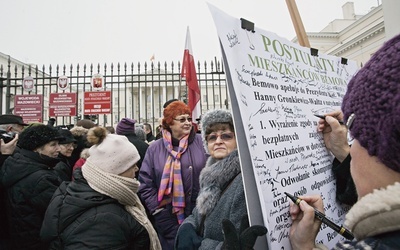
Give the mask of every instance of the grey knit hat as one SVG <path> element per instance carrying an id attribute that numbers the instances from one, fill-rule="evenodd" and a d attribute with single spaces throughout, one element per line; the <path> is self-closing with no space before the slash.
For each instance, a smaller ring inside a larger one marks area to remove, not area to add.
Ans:
<path id="1" fill-rule="evenodd" d="M 211 110 L 207 112 L 201 116 L 201 132 L 203 143 L 203 145 L 207 153 L 209 153 L 207 145 L 206 136 L 206 129 L 217 123 L 227 123 L 232 125 L 233 128 L 233 121 L 231 112 L 227 110 L 219 109 L 215 109 L 217 110 Z"/>

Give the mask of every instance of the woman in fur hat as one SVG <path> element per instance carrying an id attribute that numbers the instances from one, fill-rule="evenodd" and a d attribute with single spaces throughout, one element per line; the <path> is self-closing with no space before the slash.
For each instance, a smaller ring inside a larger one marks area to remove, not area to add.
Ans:
<path id="1" fill-rule="evenodd" d="M 201 136 L 194 131 L 192 125 L 191 111 L 187 105 L 180 101 L 174 101 L 165 108 L 163 113 L 162 130 L 162 138 L 150 144 L 141 167 L 139 175 L 139 180 L 141 183 L 139 193 L 150 214 L 154 217 L 154 221 L 162 246 L 164 250 L 172 250 L 174 245 L 175 237 L 179 226 L 187 216 L 192 213 L 199 190 L 199 179 L 200 171 L 204 168 L 206 160 L 206 155 L 202 143 Z"/>
<path id="2" fill-rule="evenodd" d="M 227 247 L 227 244 L 235 244 L 232 242 L 224 242 L 223 221 L 228 220 L 233 227 L 233 235 L 240 228 L 243 215 L 247 216 L 247 211 L 241 169 L 238 155 L 237 146 L 232 117 L 229 111 L 217 109 L 206 113 L 202 117 L 201 124 L 202 128 L 201 131 L 205 150 L 210 154 L 205 167 L 201 172 L 200 177 L 200 191 L 195 208 L 192 215 L 187 218 L 179 228 L 175 246 L 177 250 L 198 249 L 234 249 Z M 251 245 L 255 243 L 257 236 L 267 233 L 265 228 L 258 228 L 255 233 L 254 240 Z"/>
<path id="3" fill-rule="evenodd" d="M 40 241 L 39 234 L 45 212 L 53 194 L 58 187 L 64 180 L 54 168 L 59 161 L 58 157 L 60 150 L 59 141 L 63 139 L 56 129 L 43 125 L 28 127 L 19 136 L 18 145 L 20 148 L 15 151 L 13 155 L 7 158 L 2 167 L 0 175 L 1 181 L 6 190 L 6 199 L 11 238 L 14 246 L 9 249 L 47 249 L 47 246 Z"/>
<path id="4" fill-rule="evenodd" d="M 50 242 L 50 249 L 148 249 L 157 250 L 161 249 L 157 235 L 151 223 L 148 219 L 144 208 L 137 195 L 139 183 L 134 177 L 138 168 L 136 164 L 140 158 L 139 154 L 134 145 L 130 143 L 126 137 L 108 133 L 104 127 L 94 127 L 89 130 L 87 137 L 88 141 L 93 145 L 89 150 L 90 155 L 81 169 L 77 169 L 74 173 L 75 180 L 69 184 L 64 182 L 55 193 L 46 213 L 40 235 L 43 241 Z"/>
<path id="5" fill-rule="evenodd" d="M 358 199 L 346 215 L 344 226 L 354 233 L 355 241 L 348 240 L 337 244 L 334 249 L 400 249 L 400 95 L 400 34 L 383 45 L 371 58 L 367 64 L 350 80 L 342 105 L 342 109 L 347 126 L 354 140 L 350 149 L 351 161 L 350 172 L 356 188 Z M 313 249 L 315 245 L 315 239 L 321 224 L 319 220 L 315 220 L 314 208 L 324 212 L 323 202 L 320 195 L 300 197 L 304 200 L 298 206 L 291 203 L 290 212 L 293 222 L 290 232 L 290 240 L 293 249 Z"/>

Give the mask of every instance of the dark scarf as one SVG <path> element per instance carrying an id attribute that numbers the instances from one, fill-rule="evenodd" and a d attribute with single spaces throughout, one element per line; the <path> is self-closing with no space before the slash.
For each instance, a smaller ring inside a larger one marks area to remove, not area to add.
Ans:
<path id="1" fill-rule="evenodd" d="M 60 158 L 55 158 L 44 155 L 37 152 L 32 151 L 24 149 L 20 149 L 20 153 L 26 157 L 32 160 L 42 164 L 46 165 L 50 168 L 54 168 L 56 164 L 60 161 Z"/>
<path id="2" fill-rule="evenodd" d="M 188 139 L 188 143 L 189 145 L 194 141 L 196 134 L 195 130 L 193 128 L 192 126 L 192 128 L 189 135 Z M 172 145 L 175 146 L 179 146 L 180 140 L 173 137 L 172 138 Z M 170 129 L 166 129 L 171 133 L 172 135 L 172 133 Z"/>

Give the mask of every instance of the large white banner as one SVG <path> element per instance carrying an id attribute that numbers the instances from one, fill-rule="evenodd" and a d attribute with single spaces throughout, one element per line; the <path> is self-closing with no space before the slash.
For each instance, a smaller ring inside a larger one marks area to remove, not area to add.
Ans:
<path id="1" fill-rule="evenodd" d="M 289 201 L 284 192 L 299 196 L 319 193 L 323 196 L 326 215 L 341 226 L 348 208 L 336 202 L 335 195 L 336 188 L 331 169 L 333 157 L 326 149 L 321 134 L 316 132 L 318 118 L 313 114 L 322 114 L 340 108 L 347 84 L 357 69 L 355 62 L 349 61 L 345 65 L 341 58 L 322 54 L 312 55 L 310 49 L 301 46 L 255 26 L 253 32 L 243 29 L 241 20 L 228 15 L 209 4 L 218 32 L 224 58 L 238 141 L 243 174 L 245 181 L 246 197 L 251 224 L 263 224 L 268 228 L 267 241 L 270 249 L 290 249 L 289 234 L 291 223 L 289 212 Z M 331 229 L 323 225 L 316 241 L 331 247 L 343 238 Z M 256 249 L 263 245 L 258 242 Z"/>

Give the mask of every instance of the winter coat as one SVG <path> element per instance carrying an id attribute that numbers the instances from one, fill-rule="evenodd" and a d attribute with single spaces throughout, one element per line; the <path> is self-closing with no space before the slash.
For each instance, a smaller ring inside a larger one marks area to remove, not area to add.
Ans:
<path id="1" fill-rule="evenodd" d="M 150 214 L 154 213 L 159 206 L 157 197 L 163 171 L 165 164 L 169 154 L 164 144 L 164 138 L 151 143 L 147 151 L 139 174 L 140 188 L 138 193 L 143 203 Z M 204 149 L 202 140 L 200 135 L 192 133 L 189 137 L 187 150 L 181 155 L 181 173 L 185 196 L 185 217 L 189 216 L 195 206 L 197 196 L 199 192 L 199 176 L 201 171 L 205 165 L 207 157 Z M 164 250 L 173 249 L 174 242 L 177 230 L 179 226 L 176 215 L 172 213 L 172 204 L 170 203 L 165 206 L 165 209 L 155 215 L 153 219 L 157 231 L 159 235 L 160 240 Z M 178 149 L 179 141 L 173 138 L 174 151 Z"/>
<path id="2" fill-rule="evenodd" d="M 58 159 L 45 156 L 29 150 L 20 149 L 11 156 L 7 158 L 1 170 L 0 177 L 2 184 L 6 190 L 7 206 L 11 237 L 16 249 L 46 249 L 45 244 L 41 243 L 39 238 L 39 234 L 44 215 L 52 196 L 57 188 L 64 180 L 60 177 L 58 172 L 53 167 L 58 163 Z"/>
<path id="3" fill-rule="evenodd" d="M 40 235 L 41 239 L 46 242 L 50 242 L 50 249 L 145 249 L 149 249 L 150 245 L 149 235 L 144 227 L 134 219 L 134 217 L 125 210 L 123 205 L 116 200 L 110 197 L 97 192 L 91 188 L 83 177 L 80 168 L 74 172 L 74 181 L 69 183 L 65 182 L 57 189 L 47 210 L 46 213 Z"/>
<path id="4" fill-rule="evenodd" d="M 58 157 L 60 161 L 58 162 L 54 168 L 57 172 L 58 171 L 62 179 L 69 181 L 72 177 L 72 166 L 70 162 L 71 157 L 67 157 L 63 155 L 60 153 Z"/>
<path id="5" fill-rule="evenodd" d="M 149 143 L 153 142 L 156 138 L 155 137 L 152 133 L 153 132 L 151 132 L 147 134 L 146 137 L 146 141 Z"/>
<path id="6" fill-rule="evenodd" d="M 392 249 L 400 249 L 400 183 L 396 183 L 385 188 L 386 189 L 377 190 L 361 198 L 347 213 L 344 225 L 354 234 L 356 240 L 350 241 L 348 240 L 337 244 L 333 249 L 383 249 L 387 250 Z"/>
<path id="7" fill-rule="evenodd" d="M 140 169 L 144 158 L 147 150 L 149 146 L 147 143 L 140 139 L 134 134 L 128 134 L 130 135 L 125 135 L 131 143 L 135 146 L 138 151 L 140 156 L 140 160 L 137 163 L 138 168 Z"/>
<path id="8" fill-rule="evenodd" d="M 77 142 L 76 143 L 77 147 L 74 149 L 70 158 L 70 162 L 72 162 L 76 163 L 76 162 L 80 157 L 82 151 L 87 148 L 90 148 L 91 145 L 88 143 L 87 138 L 87 134 L 89 129 L 87 129 L 81 126 L 74 126 L 70 131 L 74 137 L 74 138 Z"/>
<path id="9" fill-rule="evenodd" d="M 247 213 L 243 182 L 238 155 L 238 151 L 236 150 L 222 160 L 218 161 L 210 157 L 207 161 L 206 166 L 202 172 L 200 177 L 201 191 L 197 200 L 197 204 L 192 215 L 185 219 L 182 225 L 189 222 L 195 229 L 198 235 L 204 237 L 199 248 L 200 249 L 220 249 L 224 240 L 222 225 L 222 219 L 229 219 L 235 226 L 238 232 L 242 216 Z M 185 233 L 178 230 L 178 234 Z M 204 224 L 201 222 L 204 218 Z"/>

